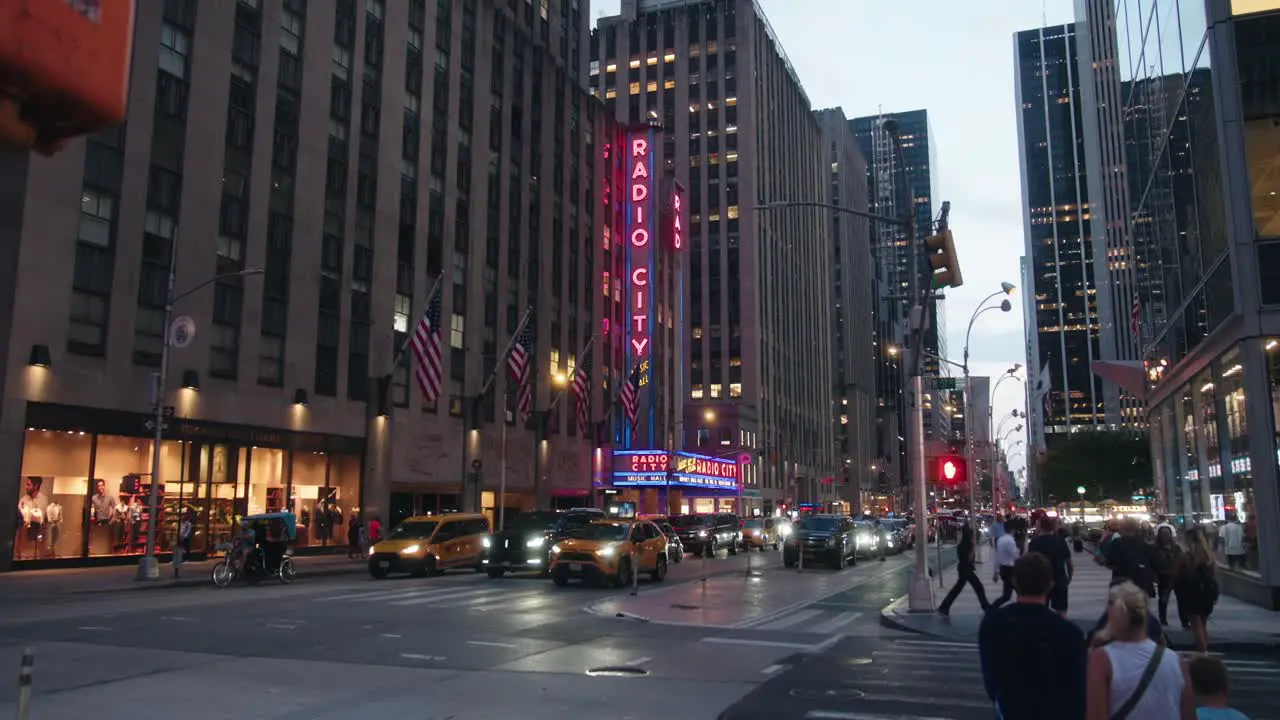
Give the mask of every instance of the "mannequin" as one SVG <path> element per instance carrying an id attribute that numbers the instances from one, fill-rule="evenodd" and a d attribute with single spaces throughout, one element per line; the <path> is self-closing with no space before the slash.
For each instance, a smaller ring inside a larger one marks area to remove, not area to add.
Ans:
<path id="1" fill-rule="evenodd" d="M 44 537 L 47 520 L 48 499 L 42 492 L 44 478 L 39 476 L 27 476 L 25 482 L 24 493 L 18 502 L 18 509 L 22 519 L 24 544 L 29 548 L 33 559 L 39 556 L 39 549 Z"/>
<path id="2" fill-rule="evenodd" d="M 46 510 L 46 517 L 48 525 L 50 554 L 53 558 L 58 556 L 57 549 L 61 532 L 61 525 L 63 517 L 63 508 L 56 500 L 49 503 Z"/>
<path id="3" fill-rule="evenodd" d="M 90 555 L 104 555 L 112 553 L 112 544 L 120 541 L 119 532 L 121 517 L 119 510 L 120 502 L 116 494 L 108 493 L 105 480 L 99 477 L 92 480 L 94 490 L 89 502 L 90 524 Z"/>

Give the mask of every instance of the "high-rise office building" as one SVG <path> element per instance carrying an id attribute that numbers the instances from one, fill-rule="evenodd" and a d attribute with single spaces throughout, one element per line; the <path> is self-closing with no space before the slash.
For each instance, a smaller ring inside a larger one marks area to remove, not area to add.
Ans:
<path id="1" fill-rule="evenodd" d="M 874 259 L 877 406 L 879 414 L 876 452 L 880 495 L 901 497 L 906 479 L 906 411 L 904 403 L 901 352 L 907 341 L 907 319 L 923 270 L 923 255 L 911 248 L 903 228 L 880 223 L 872 228 Z M 871 211 L 894 218 L 912 214 L 918 241 L 933 235 L 936 204 L 933 199 L 937 190 L 936 155 L 927 109 L 854 118 L 849 122 L 868 167 L 868 200 Z M 935 358 L 947 356 L 944 302 L 931 300 L 932 323 L 925 329 L 923 366 L 926 376 L 950 375 L 950 368 Z M 953 400 L 946 391 L 929 389 L 923 406 L 925 439 L 949 443 L 952 434 L 951 409 Z M 901 143 L 901 158 L 895 153 L 893 137 L 887 127 L 894 123 Z"/>
<path id="2" fill-rule="evenodd" d="M 1093 374 L 1093 361 L 1103 359 L 1099 341 L 1099 309 L 1095 292 L 1099 282 L 1108 282 L 1096 267 L 1083 125 L 1085 110 L 1082 96 L 1076 27 L 1073 23 L 1019 32 L 1014 37 L 1015 80 L 1022 182 L 1024 236 L 1029 266 L 1026 294 L 1034 298 L 1034 312 L 1029 319 L 1036 329 L 1027 363 L 1031 378 L 1047 365 L 1051 386 L 1045 398 L 1031 411 L 1042 414 L 1038 425 L 1050 436 L 1083 425 L 1098 426 L 1106 422 L 1101 379 Z"/>
<path id="3" fill-rule="evenodd" d="M 744 485 L 744 509 L 770 513 L 786 504 L 825 504 L 835 499 L 836 455 L 832 413 L 828 214 L 813 208 L 755 209 L 757 202 L 826 198 L 830 177 L 820 129 L 802 85 L 757 3 L 752 0 L 623 0 L 619 16 L 600 18 L 594 35 L 591 86 L 617 120 L 627 125 L 655 121 L 663 127 L 663 157 L 671 160 L 676 180 L 688 189 L 687 304 L 685 314 L 688 330 L 684 431 L 676 444 L 710 456 L 749 456 L 760 481 Z"/>
<path id="4" fill-rule="evenodd" d="M 833 393 L 837 403 L 835 420 L 841 472 L 842 497 L 859 507 L 866 506 L 865 497 L 877 488 L 876 453 L 877 417 L 875 324 L 872 310 L 875 305 L 873 259 L 870 221 L 847 213 L 831 211 L 829 222 L 829 236 L 831 240 L 830 285 L 833 296 L 834 329 Z M 821 109 L 815 113 L 823 134 L 822 142 L 830 164 L 829 204 L 868 211 L 867 167 L 842 109 Z"/>
<path id="5" fill-rule="evenodd" d="M 1077 7 L 1098 62 L 1114 64 L 1121 107 L 1099 134 L 1123 140 L 1129 200 L 1127 219 L 1135 254 L 1141 373 L 1131 374 L 1128 389 L 1145 399 L 1158 505 L 1172 515 L 1199 523 L 1210 531 L 1233 515 L 1244 524 L 1242 553 L 1226 558 L 1224 541 L 1211 543 L 1221 568 L 1218 577 L 1224 592 L 1275 609 L 1280 602 L 1280 511 L 1274 405 L 1280 398 L 1280 195 L 1274 168 L 1280 157 L 1280 101 L 1274 61 L 1280 24 L 1280 3 L 1213 0 L 1172 4 L 1124 0 L 1116 3 L 1083 3 Z"/>
<path id="6" fill-rule="evenodd" d="M 0 512 L 0 533 L 15 551 L 0 553 L 0 567 L 137 555 L 149 523 L 157 523 L 161 553 L 171 548 L 180 509 L 195 510 L 197 554 L 230 537 L 236 515 L 277 509 L 297 512 L 301 546 L 345 543 L 344 523 L 357 513 L 392 522 L 408 514 L 463 509 L 463 438 L 479 437 L 483 508 L 497 505 L 503 396 L 513 414 L 516 394 L 503 373 L 479 407 L 478 434 L 463 426 L 464 398 L 477 396 L 527 307 L 533 306 L 534 411 L 550 408 L 555 398 L 552 377 L 568 373 L 597 327 L 600 265 L 602 143 L 617 127 L 586 92 L 587 3 L 511 4 L 477 0 L 228 1 L 142 0 L 137 10 L 128 121 L 70 146 L 52 159 L 11 155 L 0 161 L 0 236 L 4 259 L 5 412 L 0 438 L 0 488 L 24 513 Z M 592 443 L 579 435 L 572 411 L 548 416 L 544 492 L 572 505 L 586 502 L 590 488 Z M 406 366 L 391 368 L 438 281 L 442 298 L 443 394 L 425 404 Z M 196 329 L 173 348 L 161 404 L 174 407 L 160 450 L 160 477 L 152 476 L 151 386 L 165 345 L 166 286 L 172 266 L 183 327 Z M 506 506 L 533 505 L 535 435 L 508 415 Z M 156 479 L 163 499 L 158 518 L 145 511 L 146 495 Z"/>

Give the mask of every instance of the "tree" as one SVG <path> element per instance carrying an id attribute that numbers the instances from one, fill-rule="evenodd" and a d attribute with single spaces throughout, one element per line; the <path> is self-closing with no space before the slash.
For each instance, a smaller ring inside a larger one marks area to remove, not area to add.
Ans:
<path id="1" fill-rule="evenodd" d="M 1152 487 L 1153 481 L 1149 443 L 1146 434 L 1127 430 L 1087 430 L 1050 438 L 1041 474 L 1044 493 L 1057 503 L 1078 501 L 1077 486 L 1083 486 L 1087 489 L 1086 498 L 1092 501 L 1114 499 L 1124 502 L 1139 490 Z"/>

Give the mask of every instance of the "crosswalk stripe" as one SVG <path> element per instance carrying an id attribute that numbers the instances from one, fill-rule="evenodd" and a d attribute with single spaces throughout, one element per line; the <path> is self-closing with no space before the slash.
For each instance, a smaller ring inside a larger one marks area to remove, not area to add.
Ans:
<path id="1" fill-rule="evenodd" d="M 757 629 L 766 630 L 781 630 L 786 629 L 810 619 L 821 614 L 824 611 L 812 609 L 806 609 L 791 614 L 758 627 Z"/>
<path id="2" fill-rule="evenodd" d="M 856 620 L 864 614 L 861 612 L 844 612 L 839 614 L 830 620 L 808 628 L 808 631 L 820 633 L 831 633 L 836 631 L 840 628 Z"/>
<path id="3" fill-rule="evenodd" d="M 425 586 L 419 585 L 409 588 L 404 587 L 392 588 L 383 588 L 379 590 L 358 592 L 338 595 L 330 595 L 313 599 L 317 602 L 332 602 L 354 600 L 361 600 L 365 598 L 376 598 L 402 595 L 405 596 L 414 595 L 426 592 L 432 592 L 453 589 L 449 587 L 442 587 L 435 585 Z"/>
<path id="4" fill-rule="evenodd" d="M 408 599 L 389 602 L 388 605 L 399 606 L 408 606 L 424 604 L 436 602 L 445 599 L 453 599 L 465 597 L 476 597 L 504 592 L 506 589 L 498 588 L 459 591 L 424 597 L 417 597 Z"/>
<path id="5" fill-rule="evenodd" d="M 554 596 L 539 592 L 529 592 L 519 596 L 515 596 L 510 600 L 499 600 L 493 601 L 483 600 L 469 608 L 475 611 L 486 611 L 498 608 L 517 610 L 528 608 L 551 601 Z"/>
<path id="6" fill-rule="evenodd" d="M 913 640 L 898 639 L 893 641 L 897 645 L 922 646 L 932 646 L 956 648 L 976 649 L 979 645 L 975 643 L 938 641 Z"/>
<path id="7" fill-rule="evenodd" d="M 477 601 L 467 598 L 448 600 L 440 604 L 440 607 L 445 608 L 464 606 L 469 606 L 473 609 L 498 606 L 505 607 L 512 607 L 540 597 L 548 597 L 548 593 L 536 591 L 527 591 L 527 592 L 504 595 L 497 599 L 482 598 Z"/>

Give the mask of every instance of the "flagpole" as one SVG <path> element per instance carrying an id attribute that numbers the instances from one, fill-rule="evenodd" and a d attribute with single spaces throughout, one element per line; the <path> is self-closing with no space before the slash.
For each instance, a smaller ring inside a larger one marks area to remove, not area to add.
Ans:
<path id="1" fill-rule="evenodd" d="M 481 474 L 483 464 L 479 457 L 480 449 L 478 442 L 474 446 L 469 441 L 469 433 L 472 425 L 480 427 L 480 402 L 492 386 L 498 373 L 530 319 L 534 308 L 530 305 L 501 355 L 497 358 L 494 368 L 476 395 L 463 396 L 463 420 L 462 424 L 463 444 L 461 475 L 464 479 L 470 477 L 470 481 L 464 480 L 464 509 L 468 512 L 482 512 L 482 490 L 483 482 Z M 504 405 L 503 428 L 506 423 Z"/>
<path id="2" fill-rule="evenodd" d="M 498 357 L 494 367 L 476 397 L 480 398 L 486 395 L 488 391 L 492 386 L 498 374 L 521 334 L 530 320 L 534 307 L 530 305 L 516 329 L 512 335 L 503 353 Z"/>
<path id="3" fill-rule="evenodd" d="M 436 280 L 430 291 L 426 296 L 424 305 L 414 324 L 409 327 L 404 341 L 398 349 L 394 357 L 392 365 L 393 372 L 399 366 L 407 354 L 412 343 L 416 327 L 429 310 L 431 302 L 440 288 L 444 277 L 441 274 Z M 439 328 L 435 330 L 442 332 Z"/>
<path id="4" fill-rule="evenodd" d="M 505 523 L 505 500 L 507 469 L 507 428 L 506 409 L 509 393 L 503 392 L 504 403 L 502 412 L 500 453 L 501 457 L 499 490 L 498 497 L 498 530 L 503 531 Z"/>
<path id="5" fill-rule="evenodd" d="M 558 403 L 573 383 L 574 377 L 569 377 L 564 386 L 557 392 L 547 410 L 549 412 L 555 409 Z M 593 334 L 577 356 L 578 362 L 581 363 L 582 359 L 590 350 L 597 335 Z M 574 373 L 576 374 L 576 367 Z"/>

